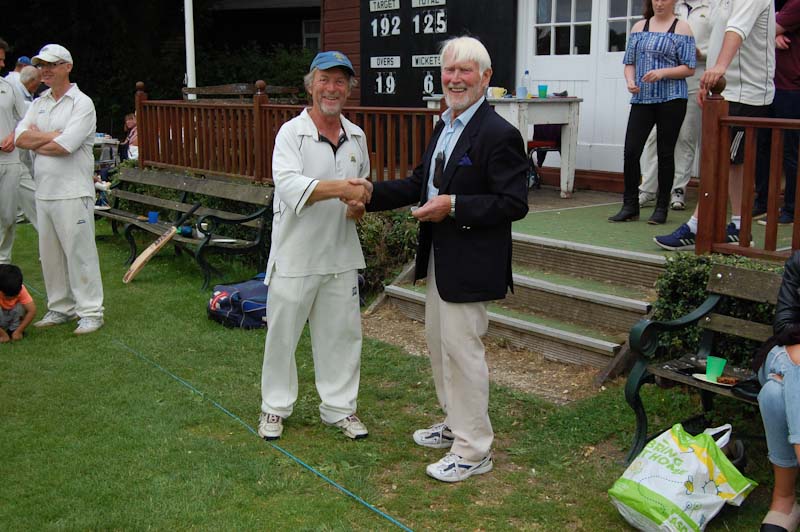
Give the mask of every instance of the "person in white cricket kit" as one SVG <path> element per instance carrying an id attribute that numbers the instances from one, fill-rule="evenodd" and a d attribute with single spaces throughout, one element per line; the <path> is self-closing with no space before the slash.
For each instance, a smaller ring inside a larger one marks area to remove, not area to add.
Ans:
<path id="1" fill-rule="evenodd" d="M 75 334 L 93 333 L 103 325 L 103 288 L 95 239 L 93 170 L 94 166 L 93 147 L 96 125 L 96 115 L 93 101 L 68 79 L 73 67 L 72 54 L 59 44 L 48 44 L 31 60 L 42 72 L 42 80 L 50 88 L 34 101 L 16 130 L 16 146 L 35 151 L 34 172 L 37 180 L 36 203 L 39 226 L 39 250 L 48 302 L 48 313 L 33 326 L 44 327 L 61 324 L 80 318 Z"/>
<path id="2" fill-rule="evenodd" d="M 369 155 L 364 132 L 340 114 L 355 82 L 355 72 L 349 59 L 341 52 L 322 52 L 316 56 L 304 80 L 307 91 L 312 97 L 312 106 L 282 126 L 276 138 L 272 164 L 275 189 L 271 246 L 265 281 L 268 285 L 267 316 L 268 326 L 262 372 L 262 400 L 258 434 L 269 441 L 279 438 L 283 431 L 283 420 L 291 415 L 298 393 L 295 350 L 307 320 L 310 328 L 317 390 L 321 399 L 319 410 L 323 423 L 336 426 L 348 437 L 358 439 L 368 436 L 368 430 L 356 415 L 356 402 L 359 385 L 362 338 L 357 273 L 365 264 L 354 221 L 346 218 L 347 207 L 343 201 L 367 202 L 368 194 L 363 184 L 370 173 Z"/>
<path id="3" fill-rule="evenodd" d="M 17 201 L 19 185 L 23 179 L 30 180 L 30 176 L 27 169 L 20 159 L 20 150 L 16 149 L 14 141 L 14 131 L 16 126 L 25 114 L 25 101 L 23 97 L 14 87 L 10 79 L 0 77 L 0 264 L 11 264 L 17 214 Z M 0 68 L 4 67 L 6 52 L 10 46 L 0 38 Z"/>

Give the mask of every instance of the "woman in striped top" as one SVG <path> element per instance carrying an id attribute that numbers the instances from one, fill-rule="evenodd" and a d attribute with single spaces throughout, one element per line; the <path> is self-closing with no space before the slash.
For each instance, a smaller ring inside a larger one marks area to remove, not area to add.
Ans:
<path id="1" fill-rule="evenodd" d="M 674 149 L 686 110 L 688 93 L 685 78 L 693 74 L 696 63 L 696 47 L 689 24 L 674 17 L 674 0 L 644 0 L 644 19 L 633 25 L 623 61 L 625 65 L 624 72 L 628 90 L 632 95 L 624 148 L 624 187 L 623 206 L 619 213 L 609 218 L 612 223 L 639 219 L 638 189 L 641 179 L 640 159 L 647 137 L 655 124 L 657 128 L 658 188 L 656 207 L 647 223 L 662 224 L 666 222 L 674 169 Z"/>

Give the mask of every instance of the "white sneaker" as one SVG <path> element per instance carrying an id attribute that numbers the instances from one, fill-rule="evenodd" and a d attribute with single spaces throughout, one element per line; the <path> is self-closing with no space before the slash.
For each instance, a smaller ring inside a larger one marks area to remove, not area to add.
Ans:
<path id="1" fill-rule="evenodd" d="M 103 326 L 103 318 L 88 317 L 84 317 L 79 319 L 78 326 L 73 333 L 77 335 L 88 334 L 96 331 Z"/>
<path id="2" fill-rule="evenodd" d="M 438 480 L 445 482 L 457 482 L 465 480 L 473 475 L 487 473 L 493 469 L 493 464 L 491 452 L 477 462 L 469 461 L 454 453 L 448 453 L 441 459 L 437 462 L 427 466 L 426 471 L 428 475 Z"/>
<path id="3" fill-rule="evenodd" d="M 650 206 L 655 204 L 656 194 L 650 192 L 640 191 L 638 198 L 640 208 Z"/>
<path id="4" fill-rule="evenodd" d="M 281 437 L 283 430 L 283 421 L 282 417 L 275 414 L 267 414 L 262 412 L 259 417 L 259 421 L 258 432 L 259 436 L 268 441 L 278 439 Z"/>
<path id="5" fill-rule="evenodd" d="M 446 424 L 442 423 L 438 423 L 427 428 L 418 430 L 413 433 L 413 438 L 416 444 L 430 448 L 450 448 L 454 440 L 454 435 Z"/>
<path id="6" fill-rule="evenodd" d="M 366 427 L 354 413 L 334 423 L 330 423 L 323 421 L 323 423 L 329 426 L 334 426 L 340 428 L 346 437 L 353 439 L 361 439 L 368 436 L 368 431 Z"/>
<path id="7" fill-rule="evenodd" d="M 683 188 L 677 188 L 672 191 L 671 198 L 670 206 L 672 210 L 685 210 L 685 193 Z"/>
<path id="8" fill-rule="evenodd" d="M 56 311 L 47 311 L 43 318 L 33 324 L 34 327 L 41 328 L 67 323 L 76 319 L 76 315 L 69 315 Z"/>

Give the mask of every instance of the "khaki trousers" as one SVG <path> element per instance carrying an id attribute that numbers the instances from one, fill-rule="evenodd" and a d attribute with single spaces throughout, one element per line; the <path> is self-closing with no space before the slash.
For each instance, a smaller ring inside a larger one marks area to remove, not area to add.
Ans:
<path id="1" fill-rule="evenodd" d="M 485 349 L 481 338 L 488 330 L 488 315 L 486 302 L 464 303 L 450 303 L 441 299 L 436 285 L 433 248 L 431 251 L 427 275 L 425 322 L 426 335 L 435 387 L 439 402 L 446 415 L 445 422 L 456 437 L 450 451 L 468 460 L 477 461 L 486 456 L 490 451 L 494 436 L 488 413 L 489 391 L 489 376 L 485 356 Z"/>

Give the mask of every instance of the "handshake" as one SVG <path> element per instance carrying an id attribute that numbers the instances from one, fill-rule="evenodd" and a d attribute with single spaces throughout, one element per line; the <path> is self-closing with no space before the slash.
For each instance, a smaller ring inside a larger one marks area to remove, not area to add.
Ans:
<path id="1" fill-rule="evenodd" d="M 356 178 L 347 180 L 339 199 L 347 205 L 346 217 L 350 219 L 358 220 L 362 218 L 366 211 L 365 206 L 370 201 L 373 189 L 373 185 L 369 180 L 361 178 Z"/>

